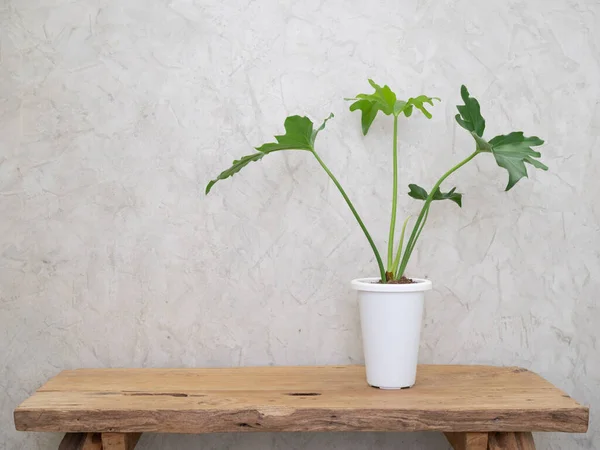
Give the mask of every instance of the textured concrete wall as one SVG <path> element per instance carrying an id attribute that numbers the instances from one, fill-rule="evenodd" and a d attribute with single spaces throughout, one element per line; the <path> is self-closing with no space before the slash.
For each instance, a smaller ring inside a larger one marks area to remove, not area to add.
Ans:
<path id="1" fill-rule="evenodd" d="M 62 368 L 121 366 L 215 366 L 353 363 L 362 362 L 357 307 L 348 280 L 377 272 L 370 249 L 334 186 L 307 153 L 274 154 L 203 196 L 204 184 L 232 161 L 281 130 L 285 115 L 301 112 L 319 121 L 332 111 L 337 115 L 319 139 L 318 149 L 345 186 L 383 250 L 387 231 L 390 197 L 390 121 L 378 120 L 367 139 L 360 134 L 359 115 L 349 113 L 343 98 L 368 89 L 366 78 L 371 76 L 408 96 L 425 93 L 443 98 L 430 122 L 419 116 L 400 124 L 403 193 L 410 181 L 429 187 L 446 169 L 472 151 L 471 139 L 453 120 L 461 82 L 480 98 L 491 136 L 518 128 L 547 139 L 542 156 L 551 171 L 535 173 L 505 194 L 506 173 L 487 155 L 480 156 L 446 183 L 465 193 L 462 210 L 449 202 L 435 204 L 409 273 L 433 279 L 434 290 L 428 293 L 420 361 L 432 363 L 486 363 L 520 365 L 539 372 L 579 400 L 594 406 L 600 403 L 599 309 L 600 145 L 600 5 L 595 0 L 468 1 L 316 1 L 0 0 L 0 377 L 0 448 L 45 450 L 58 442 L 57 435 L 13 432 L 11 409 Z M 440 436 L 429 434 L 260 434 L 227 436 L 145 436 L 142 449 L 389 449 L 448 448 Z M 588 435 L 536 435 L 540 449 L 600 449 L 600 421 L 594 410 Z M 418 203 L 402 196 L 400 217 L 418 212 Z"/>

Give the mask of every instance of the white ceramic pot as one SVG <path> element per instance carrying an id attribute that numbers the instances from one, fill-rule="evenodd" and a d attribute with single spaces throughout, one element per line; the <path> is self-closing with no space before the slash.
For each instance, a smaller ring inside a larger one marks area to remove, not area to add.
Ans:
<path id="1" fill-rule="evenodd" d="M 424 292 L 433 288 L 430 280 L 413 278 L 413 284 L 379 284 L 379 277 L 354 279 L 351 283 L 352 288 L 358 291 L 363 347 L 365 359 L 367 381 L 369 385 L 383 389 L 398 389 L 410 387 L 415 384 L 424 300 Z"/>

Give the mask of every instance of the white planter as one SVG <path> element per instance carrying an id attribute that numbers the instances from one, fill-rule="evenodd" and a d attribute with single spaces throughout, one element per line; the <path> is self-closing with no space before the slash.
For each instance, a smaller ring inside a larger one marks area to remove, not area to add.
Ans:
<path id="1" fill-rule="evenodd" d="M 424 300 L 424 292 L 433 288 L 430 280 L 412 278 L 417 283 L 407 284 L 378 284 L 379 277 L 354 279 L 351 283 L 352 288 L 358 291 L 362 336 L 368 385 L 384 389 L 398 389 L 410 387 L 415 384 Z"/>

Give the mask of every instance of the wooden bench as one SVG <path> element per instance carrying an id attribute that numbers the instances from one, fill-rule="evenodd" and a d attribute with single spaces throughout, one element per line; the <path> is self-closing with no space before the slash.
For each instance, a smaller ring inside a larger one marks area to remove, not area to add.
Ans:
<path id="1" fill-rule="evenodd" d="M 64 371 L 49 381 L 14 411 L 16 429 L 25 431 L 67 432 L 59 450 L 133 450 L 142 432 L 164 433 L 361 431 L 442 431 L 456 450 L 526 450 L 535 449 L 531 431 L 586 432 L 589 410 L 534 373 L 513 367 L 421 365 L 419 369 L 417 383 L 413 388 L 394 391 L 376 389 L 366 385 L 363 366 L 269 367 L 218 369 L 85 369 Z"/>

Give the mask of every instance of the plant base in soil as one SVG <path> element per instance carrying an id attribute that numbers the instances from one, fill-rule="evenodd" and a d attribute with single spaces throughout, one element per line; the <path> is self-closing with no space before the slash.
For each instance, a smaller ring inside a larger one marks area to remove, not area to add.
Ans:
<path id="1" fill-rule="evenodd" d="M 403 276 L 399 279 L 393 280 L 389 280 L 385 283 L 388 284 L 411 284 L 415 283 L 415 281 L 411 279 L 404 276 Z M 382 284 L 382 281 L 380 280 L 376 283 Z"/>

